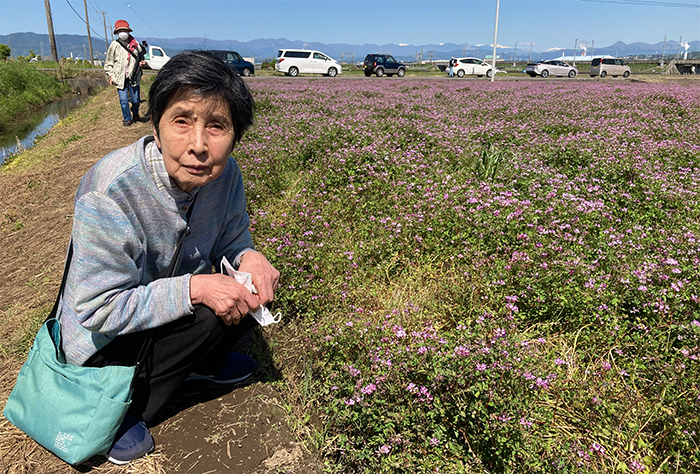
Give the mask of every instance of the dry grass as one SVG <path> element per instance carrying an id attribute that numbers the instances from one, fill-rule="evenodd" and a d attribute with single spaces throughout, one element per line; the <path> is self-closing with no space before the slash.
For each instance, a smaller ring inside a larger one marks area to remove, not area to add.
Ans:
<path id="1" fill-rule="evenodd" d="M 90 166 L 109 151 L 132 142 L 149 131 L 149 124 L 141 124 L 122 131 L 118 101 L 114 90 L 109 89 L 88 100 L 86 104 L 56 126 L 34 147 L 0 169 L 0 185 L 4 191 L 0 209 L 0 250 L 3 264 L 0 270 L 0 341 L 2 372 L 0 376 L 0 404 L 3 408 L 38 327 L 53 303 L 59 286 L 72 219 L 72 201 L 79 179 Z M 2 416 L 0 422 L 0 471 L 10 474 L 39 473 L 165 473 L 166 457 L 157 449 L 151 456 L 124 467 L 115 466 L 101 458 L 75 468 L 67 464 L 40 446 Z"/>

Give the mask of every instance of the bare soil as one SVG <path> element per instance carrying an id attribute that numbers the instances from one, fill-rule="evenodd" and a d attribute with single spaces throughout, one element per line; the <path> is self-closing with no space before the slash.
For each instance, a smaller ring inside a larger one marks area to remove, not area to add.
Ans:
<path id="1" fill-rule="evenodd" d="M 129 144 L 152 131 L 147 122 L 123 128 L 116 90 L 106 89 L 90 99 L 86 104 L 60 123 L 33 148 L 0 170 L 0 408 L 4 406 L 37 328 L 52 305 L 59 287 L 72 223 L 73 197 L 81 177 L 96 161 L 111 151 Z M 100 457 L 80 466 L 71 467 L 37 444 L 3 417 L 0 417 L 0 471 L 8 473 L 175 473 L 321 473 L 321 465 L 291 429 L 286 401 L 276 389 L 285 377 L 277 356 L 273 357 L 267 342 L 268 334 L 258 331 L 243 340 L 237 350 L 254 355 L 262 367 L 244 386 L 218 386 L 205 382 L 186 382 L 181 394 L 166 411 L 161 422 L 150 428 L 157 444 L 154 453 L 129 465 L 117 467 Z"/>

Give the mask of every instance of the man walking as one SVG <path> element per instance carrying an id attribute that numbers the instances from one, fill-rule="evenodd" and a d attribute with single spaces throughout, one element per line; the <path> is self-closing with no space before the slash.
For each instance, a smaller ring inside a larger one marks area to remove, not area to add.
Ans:
<path id="1" fill-rule="evenodd" d="M 143 49 L 130 33 L 132 32 L 127 21 L 123 20 L 115 21 L 114 33 L 119 37 L 111 43 L 107 52 L 104 69 L 109 77 L 110 85 L 114 85 L 117 89 L 122 113 L 124 126 L 130 126 L 133 121 L 140 121 L 139 111 L 140 99 L 140 84 L 142 73 L 141 67 L 145 65 Z M 131 110 L 128 106 L 131 102 Z"/>

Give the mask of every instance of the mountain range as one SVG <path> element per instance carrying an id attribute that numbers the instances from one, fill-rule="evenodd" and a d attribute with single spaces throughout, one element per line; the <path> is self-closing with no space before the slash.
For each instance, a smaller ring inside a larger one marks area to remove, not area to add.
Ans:
<path id="1" fill-rule="evenodd" d="M 319 50 L 336 59 L 347 62 L 357 62 L 363 60 L 367 53 L 389 53 L 399 60 L 404 61 L 449 59 L 450 57 L 471 56 L 484 57 L 492 54 L 492 47 L 485 45 L 456 44 L 452 43 L 417 45 L 393 44 L 366 44 L 358 45 L 335 43 L 305 42 L 300 40 L 274 39 L 259 39 L 243 42 L 235 40 L 214 40 L 200 37 L 165 39 L 161 38 L 137 37 L 139 41 L 145 40 L 150 44 L 162 47 L 171 56 L 187 49 L 219 49 L 236 51 L 245 57 L 252 57 L 258 62 L 276 57 L 278 49 L 310 49 Z M 611 45 L 586 49 L 586 54 L 607 55 L 620 57 L 635 56 L 659 56 L 664 50 L 666 57 L 675 56 L 679 51 L 682 56 L 686 50 L 678 41 L 668 40 L 664 46 L 663 42 L 652 44 L 637 42 L 628 44 L 619 41 Z M 51 56 L 48 34 L 26 32 L 0 36 L 0 43 L 11 45 L 13 57 L 30 55 L 30 49 L 46 58 Z M 87 35 L 74 35 L 58 34 L 56 39 L 59 55 L 63 57 L 77 57 L 84 58 L 89 55 Z M 550 59 L 565 55 L 584 54 L 582 49 L 559 49 L 542 51 L 528 45 L 517 45 L 515 52 L 519 61 L 527 60 Z M 93 58 L 100 59 L 104 58 L 107 46 L 104 39 L 92 37 Z M 513 59 L 514 47 L 499 47 L 496 52 L 499 57 L 509 60 Z M 700 40 L 689 41 L 688 53 L 700 51 Z"/>

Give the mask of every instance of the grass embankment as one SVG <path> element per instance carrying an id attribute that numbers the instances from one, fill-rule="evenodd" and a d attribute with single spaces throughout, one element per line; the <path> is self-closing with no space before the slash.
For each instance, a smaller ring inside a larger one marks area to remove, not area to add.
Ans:
<path id="1" fill-rule="evenodd" d="M 54 100 L 69 91 L 70 87 L 62 83 L 53 76 L 37 70 L 34 65 L 12 61 L 0 61 L 0 132 L 4 130 L 7 123 L 14 121 L 35 109 Z"/>
<path id="2" fill-rule="evenodd" d="M 618 81 L 502 81 L 336 81 L 295 79 L 253 83 L 259 110 L 258 124 L 235 154 L 244 170 L 255 242 L 283 273 L 277 307 L 305 338 L 303 363 L 281 392 L 289 394 L 303 427 L 320 418 L 309 436 L 326 458 L 330 472 L 700 472 L 700 202 L 696 184 L 700 181 L 700 91 L 695 84 L 647 84 Z"/>

